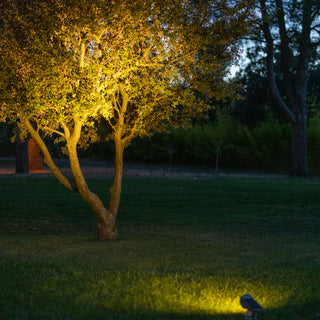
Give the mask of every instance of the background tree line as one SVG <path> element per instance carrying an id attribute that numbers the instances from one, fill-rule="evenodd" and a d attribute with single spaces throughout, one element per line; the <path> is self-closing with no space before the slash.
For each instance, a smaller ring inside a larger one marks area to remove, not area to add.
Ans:
<path id="1" fill-rule="evenodd" d="M 257 1 L 252 4 L 256 10 L 256 14 L 251 25 L 251 31 L 243 39 L 249 61 L 247 65 L 237 77 L 237 82 L 242 85 L 241 94 L 243 99 L 236 102 L 215 102 L 221 110 L 226 104 L 228 111 L 224 110 L 233 121 L 232 125 L 223 130 L 219 126 L 225 126 L 225 121 L 221 121 L 221 116 L 214 117 L 211 123 L 216 129 L 211 129 L 205 134 L 197 129 L 193 130 L 193 134 L 197 147 L 192 148 L 193 152 L 185 152 L 185 159 L 189 153 L 189 163 L 211 163 L 199 159 L 218 159 L 222 154 L 222 140 L 225 144 L 224 165 L 228 167 L 237 168 L 284 171 L 296 176 L 305 176 L 309 174 L 309 165 L 311 174 L 317 174 L 319 170 L 317 164 L 319 152 L 318 124 L 319 104 L 319 65 L 320 23 L 319 19 L 320 5 L 318 1 L 310 0 L 292 2 L 278 0 L 276 1 Z M 210 131 L 214 137 L 214 142 L 206 138 Z M 185 145 L 187 151 L 189 143 L 184 144 L 180 142 L 178 146 Z M 261 132 L 265 132 L 265 138 L 261 137 Z M 195 138 L 198 134 L 204 138 Z M 182 158 L 176 155 L 177 160 Z"/>

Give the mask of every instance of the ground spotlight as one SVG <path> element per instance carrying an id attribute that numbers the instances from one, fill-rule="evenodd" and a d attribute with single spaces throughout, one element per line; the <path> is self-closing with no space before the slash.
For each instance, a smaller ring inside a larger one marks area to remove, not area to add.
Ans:
<path id="1" fill-rule="evenodd" d="M 250 319 L 257 320 L 258 318 L 258 313 L 262 312 L 265 309 L 256 301 L 255 301 L 253 297 L 249 294 L 244 294 L 246 295 L 241 296 L 240 301 L 241 306 L 247 310 L 245 314 L 245 319 Z"/>

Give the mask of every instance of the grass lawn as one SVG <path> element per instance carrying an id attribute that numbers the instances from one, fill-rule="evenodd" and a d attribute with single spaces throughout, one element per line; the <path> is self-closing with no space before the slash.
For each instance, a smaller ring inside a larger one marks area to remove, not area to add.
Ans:
<path id="1" fill-rule="evenodd" d="M 119 240 L 105 243 L 97 242 L 94 218 L 86 204 L 78 196 L 61 186 L 51 177 L 10 176 L 0 178 L 0 320 L 43 320 L 150 319 L 164 320 L 219 319 L 244 319 L 244 312 L 239 303 L 240 296 L 249 292 L 266 309 L 259 318 L 267 320 L 320 319 L 320 180 L 222 178 L 209 180 L 133 178 L 125 178 L 121 206 L 118 218 Z M 111 180 L 106 179 L 90 179 L 89 186 L 103 198 L 107 198 Z"/>

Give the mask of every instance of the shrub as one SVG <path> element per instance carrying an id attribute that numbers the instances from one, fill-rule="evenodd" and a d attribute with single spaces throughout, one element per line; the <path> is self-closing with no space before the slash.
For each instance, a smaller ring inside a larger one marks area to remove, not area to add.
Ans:
<path id="1" fill-rule="evenodd" d="M 290 167 L 290 128 L 289 126 L 271 118 L 264 122 L 259 123 L 256 127 L 250 128 L 233 119 L 228 115 L 218 113 L 216 122 L 213 124 L 198 124 L 186 129 L 180 128 L 176 129 L 172 129 L 167 133 L 158 134 L 150 138 L 136 139 L 127 152 L 127 159 L 136 161 L 165 163 L 182 164 L 215 167 L 217 158 L 222 168 L 228 168 L 250 170 L 258 170 L 280 172 L 288 172 Z"/>

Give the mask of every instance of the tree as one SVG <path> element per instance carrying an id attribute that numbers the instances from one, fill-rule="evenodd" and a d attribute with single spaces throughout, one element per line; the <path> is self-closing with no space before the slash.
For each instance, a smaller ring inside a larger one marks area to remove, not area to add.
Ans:
<path id="1" fill-rule="evenodd" d="M 265 120 L 270 106 L 272 103 L 270 96 L 265 89 L 268 85 L 266 74 L 265 61 L 259 61 L 253 60 L 250 56 L 248 65 L 236 75 L 236 80 L 241 86 L 240 94 L 243 98 L 234 103 L 234 110 L 232 111 L 232 115 L 246 125 L 251 126 L 255 126 L 260 122 Z M 262 57 L 261 60 L 265 60 Z"/>
<path id="2" fill-rule="evenodd" d="M 319 21 L 320 5 L 319 1 L 312 0 L 296 1 L 290 1 L 276 0 L 274 4 L 273 1 L 260 0 L 261 22 L 261 27 L 266 43 L 268 80 L 271 94 L 273 99 L 278 107 L 292 127 L 291 154 L 292 161 L 291 168 L 292 174 L 296 176 L 308 176 L 307 135 L 308 113 L 309 113 L 307 101 L 307 86 L 309 74 L 309 67 L 311 54 L 315 51 L 320 43 L 319 39 L 320 27 Z M 277 81 L 274 65 L 275 55 L 275 49 L 278 45 L 280 51 L 281 71 L 281 79 Z M 281 91 L 279 83 L 280 81 L 284 91 Z"/>
<path id="3" fill-rule="evenodd" d="M 1 103 L 0 120 L 13 119 L 18 122 L 22 135 L 29 134 L 36 140 L 44 156 L 44 161 L 62 184 L 70 190 L 77 191 L 90 206 L 97 219 L 99 240 L 108 240 L 117 238 L 116 218 L 120 201 L 124 149 L 135 136 L 151 135 L 170 126 L 187 124 L 190 119 L 201 114 L 207 107 L 201 98 L 194 93 L 195 86 L 201 91 L 206 88 L 210 95 L 222 97 L 230 92 L 221 86 L 214 88 L 213 84 L 219 84 L 225 73 L 226 62 L 231 60 L 236 53 L 234 46 L 240 28 L 234 29 L 235 22 L 239 25 L 246 13 L 245 8 L 237 14 L 237 6 L 223 7 L 225 1 L 221 1 L 222 8 L 215 18 L 212 14 L 213 10 L 221 2 L 163 1 L 123 1 L 85 0 L 75 1 L 59 0 L 48 3 L 42 0 L 25 1 L 5 0 L 0 8 L 0 24 L 2 28 L 0 37 L 1 67 L 0 91 Z M 107 123 L 111 130 L 111 136 L 115 145 L 115 176 L 110 192 L 109 206 L 105 207 L 100 198 L 89 189 L 80 167 L 77 149 L 86 146 L 97 139 L 97 130 L 101 123 Z M 63 175 L 54 162 L 46 144 L 45 136 L 54 136 L 57 142 L 63 143 L 69 159 L 74 181 Z M 227 23 L 222 25 L 221 14 L 227 12 L 231 15 L 222 17 Z M 237 31 L 228 34 L 232 28 Z"/>

